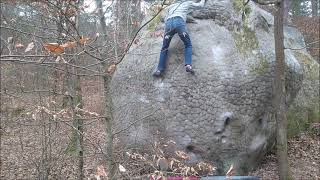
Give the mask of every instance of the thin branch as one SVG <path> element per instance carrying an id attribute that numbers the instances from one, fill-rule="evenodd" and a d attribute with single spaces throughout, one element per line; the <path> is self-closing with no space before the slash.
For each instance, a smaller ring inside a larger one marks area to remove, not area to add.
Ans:
<path id="1" fill-rule="evenodd" d="M 122 132 L 127 130 L 131 127 L 138 122 L 143 120 L 153 115 L 155 114 L 153 113 L 155 113 L 160 109 L 156 109 L 155 111 L 150 114 L 147 115 L 131 123 L 126 127 L 114 133 L 113 135 L 116 135 Z"/>
<path id="2" fill-rule="evenodd" d="M 294 48 L 286 47 L 284 49 L 296 50 L 300 50 L 310 47 L 310 45 L 319 43 L 320 41 L 320 40 L 318 40 L 307 44 L 306 46 L 298 48 Z M 317 48 L 309 48 L 312 49 L 319 49 Z"/>
<path id="3" fill-rule="evenodd" d="M 24 64 L 33 64 L 37 65 L 50 67 L 63 72 L 66 72 L 66 71 L 67 70 L 56 67 L 56 65 L 63 65 L 59 63 L 52 63 L 54 62 L 48 63 L 49 62 L 44 63 L 33 61 L 26 61 L 18 59 L 1 59 L 0 62 L 14 62 Z M 67 64 L 76 68 L 79 68 L 94 72 L 95 74 L 81 74 L 68 72 L 69 73 L 73 75 L 84 76 L 103 76 L 106 74 L 102 74 L 99 72 L 79 66 L 76 66 L 72 64 L 66 63 L 63 64 Z"/>
<path id="4" fill-rule="evenodd" d="M 55 62 L 45 62 L 33 61 L 29 61 L 18 59 L 0 59 L 1 62 L 15 62 L 29 64 L 41 64 L 39 65 L 43 64 L 58 65 L 62 65 L 61 63 Z M 90 71 L 94 73 L 100 73 L 91 69 L 76 65 L 72 64 L 66 62 L 62 64 L 66 64 L 72 67 L 75 67 L 76 68 L 85 70 Z"/>
<path id="5" fill-rule="evenodd" d="M 164 1 L 162 2 L 160 10 L 149 20 L 141 26 L 135 34 L 133 38 L 127 47 L 119 61 L 115 63 L 117 65 L 122 62 L 125 56 L 131 47 L 140 31 L 147 25 L 152 21 L 162 12 L 163 8 L 163 7 L 165 4 L 166 0 L 162 0 Z"/>
<path id="6" fill-rule="evenodd" d="M 18 32 L 22 34 L 26 34 L 25 35 L 37 37 L 41 39 L 52 39 L 65 40 L 62 38 L 49 37 L 45 37 L 33 34 L 30 32 L 26 32 L 16 29 L 10 27 L 0 26 L 0 28 L 6 29 Z"/>
<path id="7" fill-rule="evenodd" d="M 252 0 L 252 1 L 261 5 L 266 5 L 277 4 L 281 2 L 281 0 Z"/>

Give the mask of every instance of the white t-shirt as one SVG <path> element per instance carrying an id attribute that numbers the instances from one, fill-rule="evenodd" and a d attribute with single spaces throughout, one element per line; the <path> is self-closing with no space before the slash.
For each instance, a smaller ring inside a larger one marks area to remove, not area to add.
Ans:
<path id="1" fill-rule="evenodd" d="M 197 7 L 203 7 L 205 3 L 205 0 L 201 0 L 200 2 L 196 3 L 192 1 L 188 1 L 175 3 L 167 7 L 167 11 L 165 21 L 169 19 L 170 18 L 178 16 L 181 17 L 186 21 L 187 15 L 187 14 L 191 12 L 191 10 Z"/>

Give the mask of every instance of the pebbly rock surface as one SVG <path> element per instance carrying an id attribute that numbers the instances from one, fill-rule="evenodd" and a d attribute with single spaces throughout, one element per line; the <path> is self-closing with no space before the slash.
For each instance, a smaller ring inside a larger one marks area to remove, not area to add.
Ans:
<path id="1" fill-rule="evenodd" d="M 187 25 L 193 44 L 193 67 L 197 74 L 193 75 L 187 73 L 184 68 L 183 54 L 184 48 L 183 43 L 176 34 L 170 45 L 166 71 L 163 78 L 155 78 L 151 76 L 157 65 L 162 44 L 162 37 L 157 35 L 163 31 L 163 23 L 156 24 L 154 29 L 149 27 L 142 32 L 138 44 L 131 48 L 124 60 L 118 66 L 113 78 L 111 88 L 113 96 L 115 124 L 115 132 L 119 132 L 120 141 L 126 148 L 137 147 L 141 150 L 147 150 L 153 143 L 161 138 L 174 140 L 181 149 L 186 151 L 190 157 L 189 162 L 193 163 L 202 160 L 213 162 L 219 169 L 219 173 L 223 174 L 230 165 L 234 164 L 238 174 L 243 174 L 255 167 L 261 158 L 275 142 L 275 120 L 272 114 L 272 86 L 274 78 L 275 50 L 274 51 L 273 16 L 252 3 L 245 7 L 241 5 L 242 0 L 208 0 L 204 8 L 196 10 L 191 14 L 196 21 Z M 305 121 L 309 113 L 302 114 L 297 112 L 312 111 L 316 116 L 319 112 L 319 64 L 304 50 L 293 50 L 306 46 L 302 36 L 294 27 L 285 27 L 285 47 L 290 48 L 285 50 L 286 60 L 286 84 L 288 109 L 295 121 Z M 244 10 L 246 14 L 242 16 Z"/>

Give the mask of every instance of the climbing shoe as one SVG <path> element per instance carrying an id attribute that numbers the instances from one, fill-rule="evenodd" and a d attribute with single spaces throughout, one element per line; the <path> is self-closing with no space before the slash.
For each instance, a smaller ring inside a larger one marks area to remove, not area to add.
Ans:
<path id="1" fill-rule="evenodd" d="M 154 77 L 161 77 L 163 74 L 163 72 L 159 70 L 156 70 L 153 74 Z"/>
<path id="2" fill-rule="evenodd" d="M 186 68 L 186 72 L 188 72 L 192 74 L 196 73 L 193 71 L 195 70 L 193 70 L 191 65 L 186 65 L 185 68 Z"/>

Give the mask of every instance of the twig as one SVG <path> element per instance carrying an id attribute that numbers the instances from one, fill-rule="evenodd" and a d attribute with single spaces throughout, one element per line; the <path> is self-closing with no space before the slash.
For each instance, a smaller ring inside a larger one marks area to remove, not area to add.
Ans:
<path id="1" fill-rule="evenodd" d="M 153 115 L 155 114 L 153 113 L 155 113 L 161 108 L 157 109 L 153 112 L 152 113 L 145 116 L 131 123 L 126 127 L 114 133 L 113 135 L 116 135 L 122 132 L 127 130 L 131 127 L 138 122 L 143 120 Z"/>
<path id="2" fill-rule="evenodd" d="M 165 6 L 165 1 L 167 0 L 163 0 L 163 2 L 162 2 L 160 10 L 149 20 L 141 26 L 135 34 L 133 38 L 127 47 L 119 61 L 114 64 L 117 65 L 122 62 L 127 53 L 131 47 L 140 31 L 147 25 L 152 21 L 162 12 L 163 8 L 164 4 Z"/>
<path id="3" fill-rule="evenodd" d="M 320 42 L 320 40 L 318 40 L 307 44 L 306 46 L 298 48 L 293 48 L 287 47 L 289 48 L 285 47 L 284 49 L 297 50 L 301 50 L 309 47 L 310 45 L 315 44 Z M 312 49 L 319 49 L 317 48 L 309 48 Z"/>

